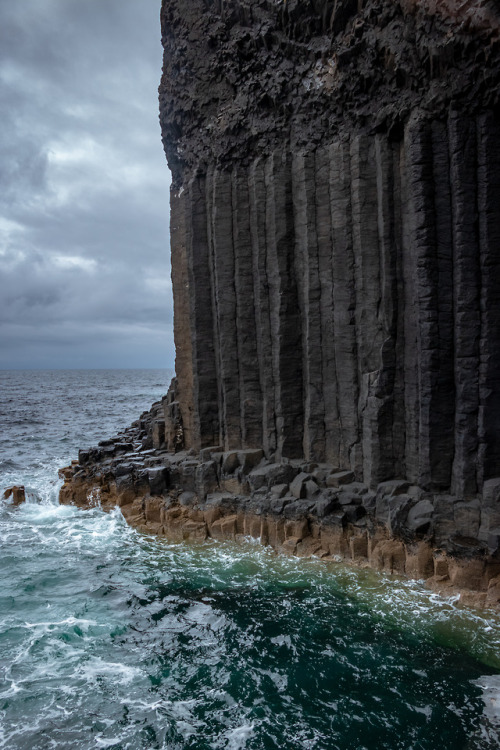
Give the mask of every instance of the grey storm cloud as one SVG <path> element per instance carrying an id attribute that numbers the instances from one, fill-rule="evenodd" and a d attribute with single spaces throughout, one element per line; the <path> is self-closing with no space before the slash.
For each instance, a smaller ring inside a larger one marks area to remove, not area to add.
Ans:
<path id="1" fill-rule="evenodd" d="M 17 3 L 0 0 L 0 97 L 2 112 L 0 135 L 0 367 L 171 367 L 173 363 L 172 318 L 168 231 L 169 174 L 162 148 L 158 116 L 157 89 L 161 73 L 160 0 L 23 0 Z"/>

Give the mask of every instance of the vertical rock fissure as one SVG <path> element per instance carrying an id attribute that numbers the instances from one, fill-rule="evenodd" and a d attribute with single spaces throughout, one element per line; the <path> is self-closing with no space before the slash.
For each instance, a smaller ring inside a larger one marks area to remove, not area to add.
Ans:
<path id="1" fill-rule="evenodd" d="M 298 293 L 302 324 L 302 355 L 303 359 L 304 407 L 303 453 L 307 459 L 324 461 L 325 451 L 323 380 L 321 326 L 321 291 L 319 271 L 318 244 L 316 222 L 315 153 L 295 155 L 292 162 L 293 198 L 295 234 L 295 272 L 298 283 Z"/>
<path id="2" fill-rule="evenodd" d="M 230 173 L 216 168 L 213 179 L 213 214 L 212 218 L 213 234 L 214 275 L 219 337 L 219 360 L 222 397 L 222 406 L 221 420 L 224 427 L 224 443 L 227 449 L 240 447 L 241 443 L 239 380 L 236 303 L 233 225 L 232 187 Z"/>
<path id="3" fill-rule="evenodd" d="M 396 293 L 395 302 L 395 360 L 394 393 L 393 437 L 394 459 L 394 476 L 407 476 L 405 455 L 406 435 L 405 402 L 405 313 L 403 257 L 403 208 L 402 199 L 404 180 L 402 174 L 403 165 L 404 143 L 399 141 L 392 144 L 393 162 L 393 180 L 394 230 L 394 244 L 395 286 Z"/>
<path id="4" fill-rule="evenodd" d="M 452 480 L 452 491 L 459 497 L 473 496 L 477 490 L 477 476 L 476 469 L 478 445 L 479 371 L 479 334 L 480 328 L 478 242 L 477 237 L 478 212 L 477 203 L 477 157 L 475 121 L 471 118 L 452 115 L 449 120 L 449 126 L 453 228 L 453 268 L 455 293 L 454 302 L 454 314 L 455 326 L 454 337 L 456 400 L 455 415 L 455 450 Z"/>
<path id="5" fill-rule="evenodd" d="M 233 204 L 233 242 L 235 254 L 235 281 L 237 316 L 237 338 L 239 369 L 240 421 L 241 438 L 243 447 L 260 447 L 262 443 L 262 399 L 259 373 L 256 328 L 256 316 L 254 292 L 254 278 L 250 222 L 250 201 L 248 181 L 245 171 L 237 168 L 232 172 Z"/>
<path id="6" fill-rule="evenodd" d="M 380 294 L 380 256 L 378 232 L 377 199 L 377 183 L 374 139 L 363 136 L 356 136 L 351 141 L 351 189 L 355 290 L 355 309 L 359 387 L 359 412 L 361 424 L 361 443 L 359 455 L 360 468 L 356 470 L 360 475 L 375 476 L 377 459 L 375 455 L 377 438 L 378 404 L 375 394 L 380 365 L 379 354 L 384 340 L 378 318 Z"/>
<path id="7" fill-rule="evenodd" d="M 414 205 L 411 199 L 410 174 L 412 163 L 412 138 L 414 126 L 412 122 L 406 129 L 402 153 L 401 170 L 402 258 L 403 282 L 404 342 L 404 377 L 405 453 L 405 461 L 406 475 L 411 482 L 417 484 L 419 479 L 420 417 L 420 398 L 419 333 L 418 326 L 419 314 L 418 310 L 416 252 L 414 248 Z"/>
<path id="8" fill-rule="evenodd" d="M 213 240 L 214 233 L 213 224 L 214 180 L 214 168 L 209 166 L 206 176 L 207 227 L 208 244 L 209 252 L 208 275 L 204 282 L 209 284 L 210 289 L 213 336 L 215 344 L 215 366 L 217 381 L 217 412 L 214 416 L 213 424 L 214 428 L 212 432 L 213 436 L 212 445 L 217 446 L 224 444 L 225 438 L 225 427 L 223 417 L 223 395 L 221 375 L 220 352 L 220 341 L 219 320 L 215 266 L 215 252 Z"/>
<path id="9" fill-rule="evenodd" d="M 330 149 L 330 182 L 332 241 L 333 245 L 332 262 L 334 272 L 333 299 L 335 353 L 341 438 L 340 454 L 338 458 L 340 465 L 348 466 L 358 472 L 361 468 L 356 460 L 356 447 L 359 441 L 358 402 L 358 383 L 356 323 L 355 316 L 356 302 L 354 278 L 354 260 L 351 229 L 352 224 L 350 187 L 351 181 L 349 146 L 347 142 L 333 143 Z"/>
<path id="10" fill-rule="evenodd" d="M 393 150 L 386 138 L 378 136 L 375 143 L 375 150 L 377 185 L 378 233 L 380 257 L 380 303 L 378 313 L 381 330 L 380 367 L 373 391 L 371 409 L 375 419 L 375 433 L 372 437 L 371 447 L 373 483 L 390 479 L 393 475 L 395 459 L 393 442 L 395 411 L 396 342 L 397 300 L 397 270 L 395 244 L 394 171 Z"/>
<path id="11" fill-rule="evenodd" d="M 206 183 L 204 177 L 194 177 L 188 189 L 190 212 L 186 222 L 189 239 L 189 281 L 192 327 L 191 334 L 193 357 L 193 376 L 194 414 L 196 435 L 192 446 L 201 447 L 213 444 L 215 434 L 218 430 L 218 376 L 216 368 L 217 343 L 214 339 L 214 329 L 212 311 L 212 303 L 209 263 L 209 242 L 207 234 L 207 216 Z"/>
<path id="12" fill-rule="evenodd" d="M 324 418 L 323 422 L 325 438 L 324 459 L 330 462 L 338 464 L 340 457 L 341 427 L 338 400 L 338 383 L 334 336 L 334 276 L 330 186 L 330 164 L 328 147 L 324 147 L 316 151 L 315 160 L 315 216 L 318 251 L 318 269 L 320 284 L 320 332 L 322 360 L 322 383 Z"/>
<path id="13" fill-rule="evenodd" d="M 417 356 L 419 397 L 418 402 L 419 413 L 418 454 L 419 460 L 416 478 L 419 484 L 430 489 L 432 469 L 433 416 L 434 397 L 439 369 L 439 342 L 437 289 L 438 277 L 435 222 L 432 138 L 429 124 L 416 121 L 408 134 L 408 183 L 411 206 L 412 236 L 412 253 L 415 259 L 415 276 L 416 294 L 418 301 L 417 316 L 417 337 L 418 349 Z"/>
<path id="14" fill-rule="evenodd" d="M 372 487 L 401 476 L 427 493 L 443 493 L 467 501 L 482 492 L 484 482 L 500 477 L 500 272 L 497 248 L 500 242 L 500 160 L 498 98 L 500 75 L 500 15 L 489 0 L 431 3 L 424 0 L 324 0 L 315 3 L 230 0 L 224 2 L 162 0 L 162 40 L 165 50 L 160 102 L 163 143 L 172 169 L 172 264 L 178 380 L 172 412 L 183 416 L 185 447 L 262 448 L 268 461 L 290 458 L 335 464 Z"/>
<path id="15" fill-rule="evenodd" d="M 264 175 L 264 166 L 260 160 L 256 160 L 251 166 L 249 179 L 252 253 L 254 281 L 256 337 L 260 386 L 262 397 L 262 417 L 263 447 L 267 455 L 273 454 L 276 449 L 276 427 L 274 405 L 274 380 L 272 364 L 272 356 L 269 285 L 267 272 L 266 191 Z"/>
<path id="16" fill-rule="evenodd" d="M 480 400 L 478 434 L 479 438 L 479 484 L 497 475 L 500 464 L 500 383 L 500 175 L 500 127 L 490 113 L 480 117 L 478 123 L 478 191 L 481 282 L 480 384 L 479 395 Z"/>
<path id="17" fill-rule="evenodd" d="M 435 385 L 430 409 L 433 420 L 431 442 L 429 450 L 431 458 L 431 477 L 433 489 L 445 489 L 450 487 L 454 452 L 455 387 L 454 372 L 454 333 L 453 312 L 454 308 L 452 219 L 450 177 L 449 148 L 446 124 L 441 122 L 433 122 L 432 127 L 434 198 L 435 210 L 435 238 L 438 268 L 437 283 L 438 323 L 438 358 Z"/>
<path id="18" fill-rule="evenodd" d="M 291 156 L 285 151 L 279 150 L 270 156 L 265 164 L 267 273 L 269 287 L 271 332 L 277 442 L 277 456 L 291 458 L 303 456 L 302 434 L 303 421 L 301 321 L 295 272 L 294 223 L 292 189 Z"/>

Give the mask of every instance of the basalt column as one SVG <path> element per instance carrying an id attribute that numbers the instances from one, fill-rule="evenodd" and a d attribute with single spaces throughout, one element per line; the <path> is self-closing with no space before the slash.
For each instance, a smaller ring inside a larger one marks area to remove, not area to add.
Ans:
<path id="1" fill-rule="evenodd" d="M 173 176 L 171 233 L 178 391 L 186 447 L 262 448 L 268 458 L 335 464 L 371 486 L 398 476 L 430 492 L 448 492 L 466 501 L 480 493 L 486 480 L 500 476 L 500 86 L 499 19 L 494 2 L 347 1 L 163 0 L 162 25 L 165 53 L 160 102 L 163 141 Z"/>

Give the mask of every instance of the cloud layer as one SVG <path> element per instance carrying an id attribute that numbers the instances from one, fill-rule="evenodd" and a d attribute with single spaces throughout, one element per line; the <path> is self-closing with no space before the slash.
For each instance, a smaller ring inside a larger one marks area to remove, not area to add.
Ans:
<path id="1" fill-rule="evenodd" d="M 0 368 L 25 367 L 171 367 L 173 363 L 172 320 L 168 234 L 168 201 L 169 175 L 162 149 L 158 119 L 157 89 L 161 71 L 159 0 L 25 0 L 0 4 L 0 93 L 3 117 L 0 132 Z"/>

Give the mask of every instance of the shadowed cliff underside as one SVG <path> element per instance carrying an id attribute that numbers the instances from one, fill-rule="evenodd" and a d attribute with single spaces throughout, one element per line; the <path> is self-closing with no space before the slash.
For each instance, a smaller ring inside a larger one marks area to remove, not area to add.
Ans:
<path id="1" fill-rule="evenodd" d="M 136 508 L 125 514 L 146 528 L 169 534 L 186 523 L 201 524 L 179 536 L 218 535 L 218 524 L 235 534 L 250 533 L 243 518 L 260 517 L 250 532 L 277 547 L 362 559 L 369 564 L 480 591 L 484 602 L 497 603 L 500 561 L 500 16 L 491 0 L 359 0 L 164 0 L 162 10 L 164 69 L 160 91 L 160 116 L 165 152 L 172 171 L 171 236 L 177 378 L 163 404 L 141 426 L 150 456 L 132 455 L 132 469 L 115 468 L 115 454 L 90 453 L 67 473 L 63 499 L 85 503 L 90 489 L 99 488 L 105 503 Z M 148 460 L 164 472 L 164 484 L 156 486 L 137 464 Z M 277 522 L 283 533 L 273 537 L 268 524 Z M 323 541 L 333 523 L 337 541 Z"/>

